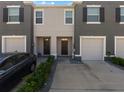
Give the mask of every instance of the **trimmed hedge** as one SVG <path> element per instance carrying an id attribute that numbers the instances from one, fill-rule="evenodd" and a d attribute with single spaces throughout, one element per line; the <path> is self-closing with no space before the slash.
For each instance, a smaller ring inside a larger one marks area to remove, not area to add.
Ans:
<path id="1" fill-rule="evenodd" d="M 47 80 L 48 80 L 52 65 L 54 61 L 54 57 L 53 56 L 49 56 L 46 62 L 44 63 L 42 63 L 37 67 L 35 72 L 34 72 L 30 75 L 26 77 L 25 82 L 17 91 L 20 92 L 33 92 L 37 91 L 42 88 Z"/>
<path id="2" fill-rule="evenodd" d="M 124 59 L 119 57 L 112 57 L 112 62 L 115 64 L 119 65 L 124 66 Z"/>

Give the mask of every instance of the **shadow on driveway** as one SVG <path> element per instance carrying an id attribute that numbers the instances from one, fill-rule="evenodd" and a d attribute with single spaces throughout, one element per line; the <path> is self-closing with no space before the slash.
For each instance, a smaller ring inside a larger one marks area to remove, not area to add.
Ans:
<path id="1" fill-rule="evenodd" d="M 7 92 L 11 91 L 22 81 L 23 77 L 27 75 L 28 73 L 25 71 L 21 71 L 21 72 L 16 74 L 12 76 L 1 85 L 0 86 L 0 92 Z"/>

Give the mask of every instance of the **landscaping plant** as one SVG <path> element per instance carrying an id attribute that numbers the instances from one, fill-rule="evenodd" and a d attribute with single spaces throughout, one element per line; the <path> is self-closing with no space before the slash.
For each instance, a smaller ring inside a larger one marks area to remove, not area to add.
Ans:
<path id="1" fill-rule="evenodd" d="M 119 57 L 112 57 L 112 62 L 115 64 L 119 65 L 124 66 L 124 59 Z"/>
<path id="2" fill-rule="evenodd" d="M 26 77 L 25 82 L 17 91 L 20 92 L 33 92 L 37 91 L 42 88 L 48 79 L 51 69 L 52 65 L 54 61 L 54 57 L 53 56 L 49 56 L 46 62 L 42 63 L 37 67 L 35 72 L 34 72 L 30 75 Z"/>

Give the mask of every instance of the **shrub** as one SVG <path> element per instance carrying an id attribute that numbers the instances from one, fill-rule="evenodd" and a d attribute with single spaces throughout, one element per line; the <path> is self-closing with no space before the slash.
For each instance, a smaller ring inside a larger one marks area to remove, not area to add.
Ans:
<path id="1" fill-rule="evenodd" d="M 46 62 L 41 64 L 37 67 L 35 73 L 34 71 L 31 75 L 27 76 L 24 80 L 25 80 L 25 83 L 16 91 L 21 92 L 32 92 L 39 91 L 37 90 L 43 87 L 45 83 L 48 79 L 51 69 L 52 64 L 54 61 L 54 57 L 50 56 L 49 56 Z"/>
<path id="2" fill-rule="evenodd" d="M 112 57 L 112 62 L 115 64 L 119 65 L 124 66 L 124 59 L 119 57 Z"/>

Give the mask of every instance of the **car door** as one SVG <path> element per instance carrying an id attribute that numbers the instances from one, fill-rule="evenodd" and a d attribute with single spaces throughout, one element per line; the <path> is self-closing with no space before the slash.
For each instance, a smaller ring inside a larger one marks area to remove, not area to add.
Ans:
<path id="1" fill-rule="evenodd" d="M 17 71 L 21 69 L 23 67 L 22 63 L 23 65 L 22 61 L 25 59 L 23 59 L 23 55 L 21 54 L 17 54 L 13 57 L 15 57 L 15 59 L 14 63 L 13 63 Z"/>
<path id="2" fill-rule="evenodd" d="M 0 68 L 0 70 L 3 70 L 4 72 L 2 76 L 2 77 L 7 78 L 13 74 L 14 72 L 15 74 L 15 70 L 13 69 L 16 69 L 12 66 L 14 66 L 13 61 L 14 61 L 14 57 L 10 58 L 12 57 L 10 57 L 5 60 L 4 61 Z"/>
<path id="3" fill-rule="evenodd" d="M 21 53 L 16 55 L 15 56 L 16 60 L 15 63 L 14 63 L 18 71 L 19 70 L 23 68 L 28 64 L 28 55 Z"/>
<path id="4" fill-rule="evenodd" d="M 6 60 L 7 62 L 12 64 L 12 67 L 8 68 L 8 73 L 12 73 L 10 74 L 18 72 L 22 67 L 21 63 L 22 65 L 21 60 L 23 60 L 22 57 L 24 55 L 16 54 L 10 57 Z"/>
<path id="5" fill-rule="evenodd" d="M 13 66 L 13 64 L 10 59 L 8 59 L 4 61 L 3 64 L 0 65 L 0 70 L 4 70 L 3 71 L 7 70 Z"/>

